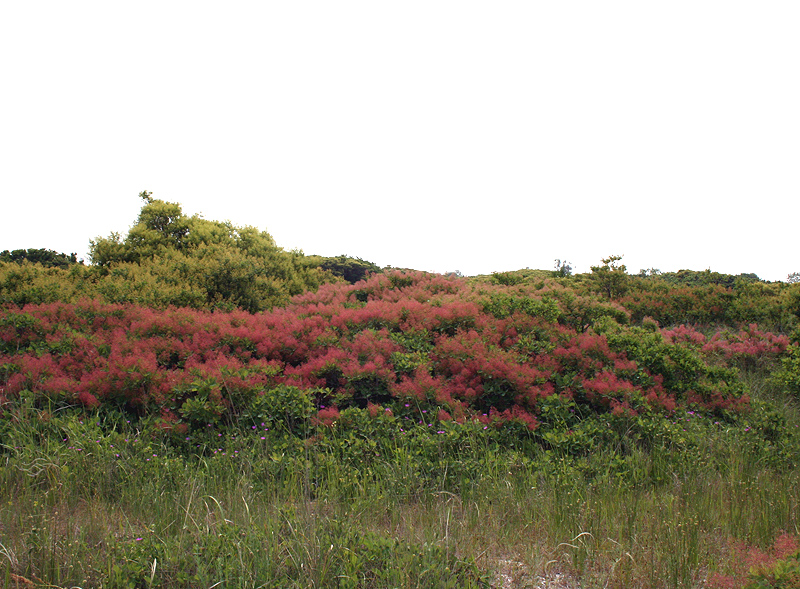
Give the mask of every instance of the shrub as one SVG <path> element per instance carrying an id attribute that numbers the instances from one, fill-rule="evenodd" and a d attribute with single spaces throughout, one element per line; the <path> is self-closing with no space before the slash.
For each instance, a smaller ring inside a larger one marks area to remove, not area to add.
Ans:
<path id="1" fill-rule="evenodd" d="M 131 305 L 108 305 L 89 301 L 26 306 L 0 312 L 0 377 L 8 399 L 27 389 L 40 404 L 108 405 L 142 415 L 167 413 L 193 427 L 277 411 L 298 420 L 306 409 L 270 406 L 268 393 L 308 391 L 309 403 L 338 408 L 394 405 L 412 401 L 433 412 L 443 410 L 456 419 L 483 419 L 535 429 L 541 422 L 541 401 L 555 394 L 574 400 L 584 411 L 633 416 L 643 411 L 671 411 L 680 406 L 719 413 L 741 409 L 748 401 L 743 387 L 726 365 L 712 366 L 704 361 L 701 335 L 685 327 L 664 331 L 627 326 L 627 313 L 615 304 L 532 286 L 471 285 L 467 281 L 432 275 L 396 272 L 376 275 L 357 285 L 331 284 L 297 297 L 286 307 L 259 316 L 236 310 L 217 312 L 173 308 L 162 311 Z M 725 352 L 749 358 L 752 349 L 773 359 L 786 341 L 754 328 L 712 339 L 708 353 L 726 359 Z"/>
<path id="2" fill-rule="evenodd" d="M 776 385 L 791 394 L 800 399 L 800 345 L 794 344 L 787 348 L 786 356 L 782 358 L 780 367 L 773 375 L 772 380 Z"/>

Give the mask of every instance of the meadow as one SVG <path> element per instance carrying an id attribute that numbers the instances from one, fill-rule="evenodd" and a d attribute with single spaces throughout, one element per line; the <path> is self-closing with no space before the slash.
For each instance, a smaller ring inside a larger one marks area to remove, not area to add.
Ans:
<path id="1" fill-rule="evenodd" d="M 557 576 L 578 587 L 790 587 L 797 580 L 800 503 L 800 419 L 794 382 L 798 355 L 793 337 L 751 325 L 738 329 L 681 325 L 662 329 L 653 318 L 636 322 L 622 304 L 576 292 L 557 282 L 474 281 L 398 271 L 352 284 L 328 284 L 268 313 L 147 307 L 91 301 L 7 306 L 0 317 L 2 403 L 1 555 L 6 587 L 25 580 L 45 587 L 534 587 Z"/>
<path id="2" fill-rule="evenodd" d="M 606 257 L 591 273 L 574 275 L 565 262 L 552 271 L 523 270 L 469 278 L 386 268 L 344 256 L 325 258 L 280 250 L 267 233 L 183 215 L 179 206 L 142 195 L 145 205 L 130 234 L 92 241 L 92 266 L 44 249 L 0 254 L 0 587 L 70 588 L 514 588 L 518 587 L 774 589 L 800 586 L 800 282 L 766 283 L 754 275 L 729 276 L 707 271 L 628 273 L 619 256 Z"/>

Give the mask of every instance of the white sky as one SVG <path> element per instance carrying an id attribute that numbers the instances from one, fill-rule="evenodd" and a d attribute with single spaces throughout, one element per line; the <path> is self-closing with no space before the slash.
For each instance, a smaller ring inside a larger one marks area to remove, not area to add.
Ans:
<path id="1" fill-rule="evenodd" d="M 554 258 L 569 259 L 580 272 L 611 254 L 622 254 L 630 272 L 643 268 L 712 270 L 779 280 L 800 269 L 797 232 L 800 197 L 800 2 L 791 1 L 436 1 L 241 1 L 217 2 L 32 0 L 0 2 L 0 249 L 45 248 L 86 256 L 90 238 L 129 230 L 142 204 L 136 195 L 146 188 L 157 198 L 182 204 L 184 212 L 268 230 L 282 247 L 322 255 L 350 254 L 383 265 L 473 274 L 522 268 L 552 268 Z"/>

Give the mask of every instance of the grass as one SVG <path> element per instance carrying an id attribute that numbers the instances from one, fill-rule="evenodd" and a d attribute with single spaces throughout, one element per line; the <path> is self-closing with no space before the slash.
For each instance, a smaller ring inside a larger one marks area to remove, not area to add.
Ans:
<path id="1" fill-rule="evenodd" d="M 769 385 L 764 375 L 748 374 L 755 408 L 752 414 L 732 423 L 688 413 L 637 421 L 590 416 L 571 430 L 526 434 L 474 424 L 412 423 L 388 416 L 371 419 L 365 411 L 351 410 L 332 428 L 308 426 L 301 436 L 232 424 L 181 438 L 159 434 L 146 420 L 129 422 L 123 414 L 44 413 L 21 403 L 3 419 L 0 475 L 0 575 L 9 587 L 14 574 L 48 587 L 209 587 L 422 588 L 502 586 L 495 572 L 514 562 L 518 573 L 505 584 L 532 587 L 536 575 L 564 573 L 584 587 L 742 587 L 745 580 L 732 543 L 766 551 L 781 534 L 800 534 L 800 433 L 797 406 Z"/>

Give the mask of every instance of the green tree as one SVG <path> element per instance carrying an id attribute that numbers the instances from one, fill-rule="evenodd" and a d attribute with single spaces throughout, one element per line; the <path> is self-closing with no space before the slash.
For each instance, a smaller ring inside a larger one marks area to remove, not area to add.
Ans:
<path id="1" fill-rule="evenodd" d="M 572 275 L 573 269 L 572 264 L 566 260 L 555 259 L 554 268 L 554 277 L 567 277 Z"/>
<path id="2" fill-rule="evenodd" d="M 53 267 L 65 269 L 71 265 L 79 263 L 76 253 L 67 254 L 61 253 L 48 249 L 19 249 L 11 251 L 5 250 L 0 253 L 0 262 L 14 262 L 21 265 L 24 262 L 37 263 L 47 268 L 53 268 Z"/>
<path id="3" fill-rule="evenodd" d="M 319 267 L 330 272 L 335 276 L 342 278 L 348 282 L 354 284 L 366 278 L 369 273 L 381 273 L 381 268 L 375 264 L 359 258 L 355 258 L 345 255 L 341 255 L 336 257 L 330 257 L 312 256 L 312 260 L 318 260 Z"/>
<path id="4" fill-rule="evenodd" d="M 139 195 L 145 203 L 135 223 L 124 240 L 116 233 L 111 233 L 108 238 L 100 238 L 90 241 L 90 257 L 94 265 L 106 267 L 114 263 L 127 262 L 140 262 L 163 254 L 167 249 L 183 250 L 188 246 L 187 239 L 192 227 L 202 220 L 197 217 L 189 218 L 184 215 L 179 204 L 153 199 L 150 192 L 143 191 Z"/>
<path id="5" fill-rule="evenodd" d="M 626 266 L 617 263 L 621 260 L 623 256 L 612 255 L 601 260 L 602 266 L 591 266 L 592 278 L 598 291 L 605 295 L 609 300 L 618 298 L 622 296 L 627 292 L 629 279 L 627 272 Z"/>
<path id="6" fill-rule="evenodd" d="M 0 304 L 11 303 L 20 306 L 31 303 L 46 303 L 58 301 L 72 301 L 84 297 L 92 298 L 96 296 L 93 268 L 77 263 L 64 268 L 53 266 L 48 267 L 38 263 L 34 264 L 26 260 L 21 263 L 9 262 L 0 262 Z"/>
<path id="7" fill-rule="evenodd" d="M 118 281 L 123 274 L 141 283 L 149 298 L 154 298 L 152 288 L 164 288 L 166 299 L 197 302 L 198 289 L 204 294 L 202 306 L 230 308 L 234 306 L 255 312 L 288 302 L 289 297 L 317 287 L 332 278 L 331 274 L 319 269 L 316 261 L 298 252 L 288 252 L 277 246 L 271 235 L 252 226 L 238 227 L 229 222 L 212 221 L 184 214 L 180 205 L 152 198 L 152 193 L 145 191 L 139 194 L 144 204 L 133 226 L 125 238 L 114 232 L 107 238 L 100 237 L 90 242 L 90 258 L 111 288 L 106 297 L 137 295 Z M 134 269 L 131 265 L 139 266 L 143 271 Z"/>

